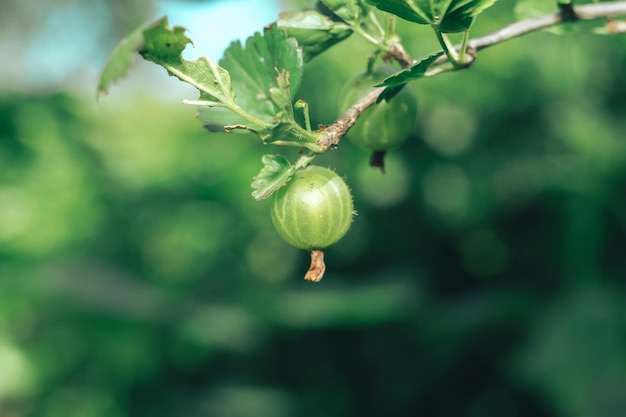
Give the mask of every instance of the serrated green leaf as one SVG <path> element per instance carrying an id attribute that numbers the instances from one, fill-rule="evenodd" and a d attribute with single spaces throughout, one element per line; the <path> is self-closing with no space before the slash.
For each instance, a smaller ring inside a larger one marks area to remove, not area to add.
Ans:
<path id="1" fill-rule="evenodd" d="M 406 20 L 421 24 L 429 24 L 435 27 L 440 31 L 444 33 L 451 33 L 465 31 L 471 26 L 475 17 L 487 8 L 494 4 L 498 0 L 367 0 L 379 9 L 396 15 Z"/>
<path id="2" fill-rule="evenodd" d="M 388 77 L 380 83 L 375 86 L 378 87 L 388 87 L 379 97 L 377 101 L 379 102 L 383 100 L 388 99 L 395 93 L 397 88 L 402 86 L 411 81 L 424 77 L 428 69 L 436 59 L 443 55 L 443 50 L 428 56 L 422 59 L 409 68 Z"/>
<path id="3" fill-rule="evenodd" d="M 276 123 L 275 116 L 284 110 L 283 103 L 279 105 L 273 101 L 270 89 L 286 89 L 285 93 L 292 97 L 298 89 L 302 78 L 303 59 L 302 52 L 295 39 L 288 37 L 287 33 L 273 25 L 262 34 L 256 33 L 247 39 L 244 46 L 238 41 L 232 43 L 225 53 L 220 65 L 227 69 L 233 81 L 232 86 L 237 98 L 237 103 L 248 112 L 270 123 Z M 279 86 L 277 79 L 283 71 L 289 72 L 289 82 L 287 86 Z"/>
<path id="4" fill-rule="evenodd" d="M 250 128 L 248 121 L 238 114 L 228 114 L 220 108 L 201 108 L 199 116 L 209 130 L 218 130 L 221 125 L 228 131 L 243 130 L 252 130 L 266 143 L 281 141 L 287 141 L 296 124 L 293 113 L 292 94 L 296 92 L 301 81 L 303 61 L 302 54 L 295 40 L 274 25 L 261 34 L 257 33 L 246 40 L 245 47 L 239 42 L 232 43 L 221 61 L 225 71 L 233 76 L 232 87 L 237 105 L 256 118 L 265 122 L 263 129 Z M 295 84 L 291 81 L 293 76 L 297 77 Z"/>
<path id="5" fill-rule="evenodd" d="M 291 11 L 281 13 L 277 22 L 277 26 L 281 29 L 287 32 L 288 35 L 296 39 L 303 52 L 304 60 L 307 62 L 319 54 L 325 51 L 337 43 L 345 39 L 352 34 L 352 29 L 345 23 L 332 20 L 331 18 L 313 10 L 305 11 Z"/>
<path id="6" fill-rule="evenodd" d="M 284 156 L 275 154 L 267 154 L 262 156 L 262 161 L 264 165 L 260 172 L 255 176 L 251 185 L 254 190 L 251 195 L 257 200 L 265 199 L 271 196 L 273 192 L 284 186 L 289 180 L 294 173 L 295 169 Z"/>
<path id="7" fill-rule="evenodd" d="M 99 78 L 97 89 L 97 97 L 108 93 L 112 83 L 118 80 L 127 74 L 133 63 L 135 55 L 142 46 L 144 42 L 143 32 L 146 26 L 142 26 L 137 29 L 130 35 L 121 41 L 111 54 Z"/>
<path id="8" fill-rule="evenodd" d="M 355 25 L 361 22 L 369 12 L 367 6 L 363 0 L 320 0 L 322 4 L 343 20 L 350 25 Z"/>
<path id="9" fill-rule="evenodd" d="M 302 52 L 295 39 L 290 37 L 275 24 L 264 31 L 263 35 L 257 33 L 246 40 L 245 47 L 239 42 L 233 42 L 220 62 L 233 78 L 232 87 L 236 94 L 237 104 L 247 112 L 266 123 L 264 129 L 255 131 L 264 143 L 275 143 L 283 145 L 304 147 L 315 152 L 322 151 L 315 136 L 303 131 L 294 118 L 292 98 L 299 86 L 302 77 L 303 59 Z M 201 113 L 200 118 L 206 123 L 207 127 L 215 129 L 216 125 L 210 109 Z M 229 131 L 235 129 L 253 130 L 232 116 L 227 119 L 234 123 L 224 127 Z"/>

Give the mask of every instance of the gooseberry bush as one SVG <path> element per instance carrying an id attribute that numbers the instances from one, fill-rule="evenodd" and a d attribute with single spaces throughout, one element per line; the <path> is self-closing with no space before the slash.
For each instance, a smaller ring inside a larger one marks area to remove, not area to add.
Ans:
<path id="1" fill-rule="evenodd" d="M 111 84 L 127 73 L 136 54 L 162 67 L 172 76 L 195 87 L 200 95 L 184 102 L 198 107 L 199 118 L 208 131 L 245 131 L 253 133 L 263 143 L 281 147 L 298 147 L 300 151 L 296 160 L 291 161 L 277 151 L 263 156 L 260 172 L 252 179 L 252 197 L 257 200 L 272 198 L 271 217 L 277 232 L 288 244 L 311 251 L 312 263 L 304 279 L 320 281 L 325 271 L 323 249 L 341 239 L 348 231 L 354 214 L 352 195 L 344 179 L 331 169 L 316 166 L 313 161 L 328 150 L 337 148 L 344 135 L 359 146 L 372 150 L 371 165 L 384 172 L 384 155 L 388 149 L 399 146 L 410 137 L 417 115 L 416 80 L 425 80 L 443 73 L 471 68 L 481 50 L 537 30 L 571 28 L 579 21 L 591 22 L 584 30 L 607 34 L 626 33 L 626 22 L 619 19 L 626 14 L 626 1 L 574 4 L 574 0 L 517 0 L 515 8 L 519 21 L 480 37 L 471 39 L 470 32 L 482 13 L 498 0 L 318 0 L 307 10 L 282 12 L 276 21 L 243 42 L 233 42 L 218 63 L 204 57 L 191 61 L 181 55 L 191 41 L 181 26 L 170 27 L 166 16 L 139 28 L 121 42 L 113 52 L 100 77 L 98 95 L 107 93 Z M 311 126 L 308 104 L 298 98 L 298 91 L 308 62 L 351 36 L 360 36 L 371 44 L 371 55 L 355 65 L 358 69 L 340 93 L 338 107 L 342 112 L 326 125 Z M 441 49 L 416 59 L 407 52 L 396 30 L 397 19 L 431 27 Z"/>

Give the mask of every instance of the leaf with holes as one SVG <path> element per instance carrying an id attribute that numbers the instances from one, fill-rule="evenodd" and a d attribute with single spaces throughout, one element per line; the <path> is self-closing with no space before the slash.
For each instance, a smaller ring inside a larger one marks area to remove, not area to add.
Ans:
<path id="1" fill-rule="evenodd" d="M 167 18 L 163 18 L 143 31 L 144 39 L 143 45 L 139 51 L 143 58 L 159 65 L 166 69 L 170 75 L 174 76 L 198 89 L 201 93 L 200 100 L 215 105 L 222 105 L 228 107 L 236 107 L 234 101 L 235 96 L 231 84 L 230 75 L 226 70 L 205 57 L 192 61 L 185 60 L 182 55 L 186 45 L 193 42 L 185 34 L 186 29 L 180 26 L 169 27 Z"/>

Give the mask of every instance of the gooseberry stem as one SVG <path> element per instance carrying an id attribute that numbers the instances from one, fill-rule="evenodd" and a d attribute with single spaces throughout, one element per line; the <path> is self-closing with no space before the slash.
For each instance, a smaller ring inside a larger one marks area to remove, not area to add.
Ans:
<path id="1" fill-rule="evenodd" d="M 379 168 L 382 174 L 385 174 L 385 166 L 384 159 L 385 161 L 386 150 L 380 150 L 378 151 L 373 151 L 371 157 L 370 162 L 370 166 L 373 168 Z"/>
<path id="2" fill-rule="evenodd" d="M 315 282 L 319 282 L 323 278 L 326 268 L 324 261 L 324 250 L 320 249 L 311 250 L 311 264 L 309 269 L 305 275 L 305 280 Z"/>

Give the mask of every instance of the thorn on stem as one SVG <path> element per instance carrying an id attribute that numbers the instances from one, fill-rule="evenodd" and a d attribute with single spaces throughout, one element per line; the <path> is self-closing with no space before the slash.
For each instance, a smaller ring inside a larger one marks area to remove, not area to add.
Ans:
<path id="1" fill-rule="evenodd" d="M 622 20 L 611 20 L 606 23 L 606 25 L 607 31 L 612 34 L 619 34 L 626 33 L 626 21 Z"/>
<path id="2" fill-rule="evenodd" d="M 322 279 L 325 272 L 326 268 L 324 261 L 324 251 L 320 249 L 316 250 L 311 250 L 311 265 L 309 269 L 305 275 L 305 280 L 309 281 L 318 282 Z"/>

